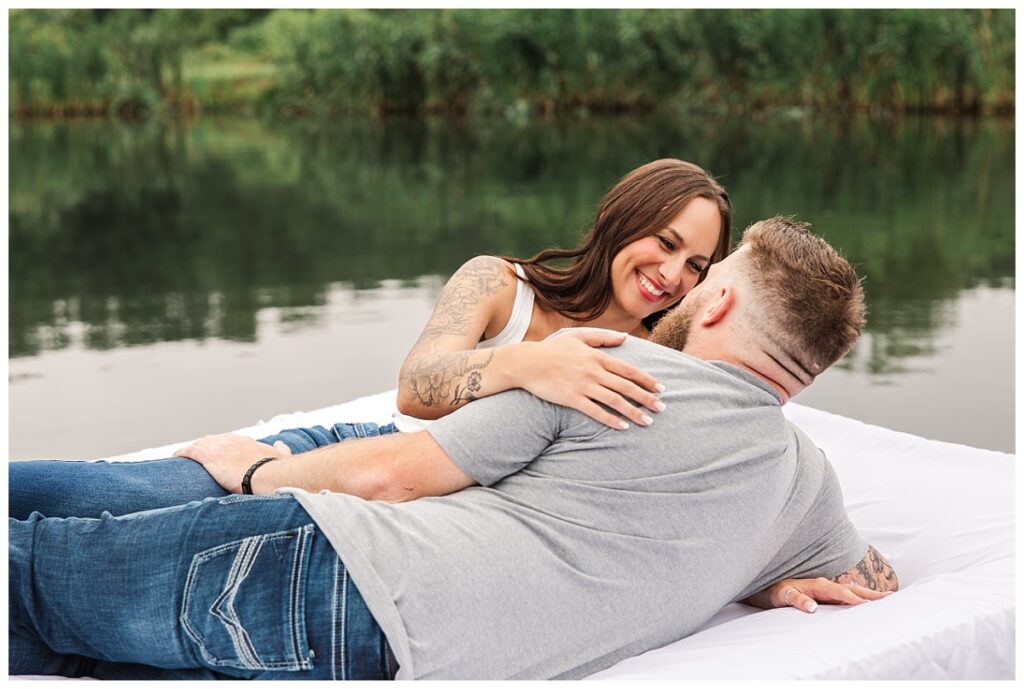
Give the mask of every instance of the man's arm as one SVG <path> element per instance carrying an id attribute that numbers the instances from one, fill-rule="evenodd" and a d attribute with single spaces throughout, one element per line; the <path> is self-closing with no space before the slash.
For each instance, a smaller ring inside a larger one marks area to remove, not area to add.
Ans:
<path id="1" fill-rule="evenodd" d="M 899 583 L 897 575 L 887 560 L 874 547 L 869 545 L 865 558 L 858 564 L 832 580 L 840 584 L 856 584 L 876 591 L 893 592 L 899 589 Z"/>
<path id="2" fill-rule="evenodd" d="M 421 431 L 341 442 L 293 458 L 282 442 L 272 447 L 247 437 L 231 434 L 204 437 L 191 446 L 177 451 L 175 455 L 194 459 L 200 463 L 224 489 L 240 494 L 242 478 L 251 466 L 261 458 L 273 456 L 278 459 L 263 465 L 252 475 L 251 484 L 254 494 L 269 494 L 281 487 L 297 487 L 313 492 L 324 490 L 349 494 L 371 500 L 402 502 L 422 497 L 444 495 L 474 485 L 474 481 L 453 462 L 429 433 Z"/>
<path id="3" fill-rule="evenodd" d="M 818 603 L 856 605 L 885 597 L 899 588 L 898 578 L 888 561 L 871 545 L 861 562 L 834 578 L 784 579 L 740 602 L 766 609 L 792 606 L 807 612 L 814 612 Z"/>
<path id="4" fill-rule="evenodd" d="M 402 501 L 451 493 L 477 483 L 488 486 L 518 471 L 543 454 L 560 431 L 560 408 L 519 389 L 484 397 L 434 422 L 428 431 L 396 434 L 333 444 L 290 460 L 288 447 L 279 440 L 273 447 L 246 437 L 230 434 L 206 437 L 174 454 L 199 461 L 222 488 L 239 494 L 244 475 L 259 459 L 272 456 L 279 459 L 259 466 L 252 478 L 252 487 L 255 493 L 268 493 L 283 485 L 312 491 L 329 490 L 377 500 Z"/>

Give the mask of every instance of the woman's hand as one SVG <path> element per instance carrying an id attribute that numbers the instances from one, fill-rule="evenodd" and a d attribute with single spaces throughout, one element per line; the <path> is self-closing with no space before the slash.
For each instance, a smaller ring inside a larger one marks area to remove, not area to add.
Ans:
<path id="1" fill-rule="evenodd" d="M 520 361 L 518 386 L 547 401 L 576 409 L 599 422 L 619 431 L 629 427 L 627 423 L 598 404 L 603 404 L 640 426 L 648 426 L 653 420 L 645 411 L 661 412 L 665 407 L 656 394 L 664 389 L 657 380 L 640 369 L 597 349 L 621 345 L 625 340 L 625 334 L 607 331 L 579 330 L 541 341 L 511 345 L 519 349 Z M 628 400 L 632 400 L 643 406 L 637 408 Z"/>
<path id="2" fill-rule="evenodd" d="M 265 457 L 285 458 L 291 455 L 291 449 L 282 441 L 277 441 L 271 446 L 248 437 L 229 433 L 203 437 L 187 447 L 177 450 L 172 456 L 189 458 L 200 463 L 217 483 L 228 492 L 240 494 L 242 490 L 241 483 L 245 474 L 254 463 Z"/>
<path id="3" fill-rule="evenodd" d="M 891 594 L 891 591 L 878 591 L 853 583 L 839 583 L 830 579 L 821 577 L 810 579 L 784 579 L 758 593 L 751 596 L 742 602 L 766 609 L 785 607 L 793 607 L 808 613 L 814 613 L 819 603 L 845 605 L 855 605 L 884 598 Z"/>

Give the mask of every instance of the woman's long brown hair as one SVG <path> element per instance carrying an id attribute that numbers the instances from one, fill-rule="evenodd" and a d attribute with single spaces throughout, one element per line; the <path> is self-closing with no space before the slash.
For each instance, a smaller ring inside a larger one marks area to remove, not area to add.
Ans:
<path id="1" fill-rule="evenodd" d="M 711 263 L 726 258 L 731 248 L 731 204 L 725 189 L 700 167 L 677 159 L 661 159 L 653 161 L 630 172 L 611 189 L 602 200 L 593 225 L 578 247 L 571 250 L 549 248 L 528 259 L 501 257 L 522 265 L 528 282 L 543 306 L 558 311 L 572 320 L 584 321 L 596 318 L 604 312 L 612 298 L 611 265 L 614 258 L 627 244 L 662 230 L 692 199 L 699 197 L 715 201 L 721 214 L 722 226 L 718 244 L 711 258 Z M 664 309 L 644 319 L 644 325 L 649 328 L 664 314 Z M 570 260 L 564 267 L 545 265 L 547 261 Z"/>

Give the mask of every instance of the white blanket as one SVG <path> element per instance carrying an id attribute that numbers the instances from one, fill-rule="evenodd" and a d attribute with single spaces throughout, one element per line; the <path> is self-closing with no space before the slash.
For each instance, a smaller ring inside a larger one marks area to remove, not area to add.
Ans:
<path id="1" fill-rule="evenodd" d="M 839 477 L 851 519 L 865 537 L 889 559 L 900 579 L 902 590 L 886 599 L 854 607 L 821 606 L 811 615 L 792 609 L 761 611 L 738 603 L 726 607 L 701 630 L 688 638 L 622 662 L 595 675 L 592 679 L 1010 679 L 1014 678 L 1014 456 L 916 437 L 791 403 L 784 407 L 786 414 L 827 453 Z M 394 407 L 394 391 L 311 412 L 286 414 L 237 432 L 260 438 L 286 428 L 349 421 L 387 422 Z M 124 460 L 165 457 L 185 441 L 116 458 Z"/>

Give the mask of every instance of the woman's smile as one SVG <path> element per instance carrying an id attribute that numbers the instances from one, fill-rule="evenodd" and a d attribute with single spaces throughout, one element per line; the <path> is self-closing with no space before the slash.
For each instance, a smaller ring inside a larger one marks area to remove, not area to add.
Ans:
<path id="1" fill-rule="evenodd" d="M 661 301 L 668 291 L 664 289 L 656 282 L 645 275 L 639 269 L 635 273 L 637 277 L 637 281 L 641 295 L 646 299 L 654 303 Z"/>
<path id="2" fill-rule="evenodd" d="M 684 206 L 667 224 L 653 233 L 631 242 L 622 248 L 612 261 L 611 269 L 613 298 L 613 312 L 618 318 L 640 319 L 671 306 L 693 288 L 708 265 L 718 243 L 722 227 L 721 215 L 717 203 L 702 197 L 696 197 Z"/>

